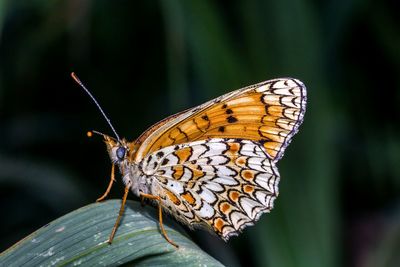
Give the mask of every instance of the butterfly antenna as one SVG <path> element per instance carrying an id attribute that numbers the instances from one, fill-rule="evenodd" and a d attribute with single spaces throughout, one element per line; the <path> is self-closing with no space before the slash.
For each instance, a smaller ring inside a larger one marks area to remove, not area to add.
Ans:
<path id="1" fill-rule="evenodd" d="M 120 139 L 119 136 L 115 130 L 109 118 L 108 118 L 103 110 L 97 101 L 94 97 L 81 81 L 73 71 L 71 74 L 71 76 L 85 91 L 90 97 L 96 105 L 97 107 L 100 111 L 114 133 L 119 143 Z"/>
<path id="2" fill-rule="evenodd" d="M 107 137 L 114 140 L 115 141 L 119 141 L 114 138 L 110 136 L 108 136 L 105 134 L 95 130 L 90 130 L 92 131 L 88 131 L 87 134 L 87 135 L 89 138 L 93 136 L 93 134 L 102 135 L 100 136 Z"/>

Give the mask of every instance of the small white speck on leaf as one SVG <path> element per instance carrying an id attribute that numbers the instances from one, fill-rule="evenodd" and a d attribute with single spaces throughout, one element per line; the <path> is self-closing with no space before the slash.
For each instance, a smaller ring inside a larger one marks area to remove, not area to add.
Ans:
<path id="1" fill-rule="evenodd" d="M 50 247 L 46 252 L 40 253 L 39 252 L 38 256 L 45 257 L 53 256 L 54 254 L 54 247 Z"/>
<path id="2" fill-rule="evenodd" d="M 61 232 L 65 230 L 65 226 L 63 226 L 58 228 L 54 231 L 58 233 L 59 232 Z"/>
<path id="3" fill-rule="evenodd" d="M 56 259 L 52 261 L 51 262 L 52 267 L 53 266 L 57 264 L 59 262 L 63 260 L 64 260 L 65 257 L 63 256 L 61 257 Z"/>
<path id="4" fill-rule="evenodd" d="M 102 233 L 100 232 L 94 235 L 94 240 L 97 241 L 102 235 Z"/>
<path id="5" fill-rule="evenodd" d="M 73 266 L 76 266 L 81 265 L 82 261 L 81 259 L 78 260 L 73 262 Z"/>
<path id="6" fill-rule="evenodd" d="M 129 227 L 133 226 L 134 223 L 132 222 L 127 223 L 123 224 L 127 227 Z"/>

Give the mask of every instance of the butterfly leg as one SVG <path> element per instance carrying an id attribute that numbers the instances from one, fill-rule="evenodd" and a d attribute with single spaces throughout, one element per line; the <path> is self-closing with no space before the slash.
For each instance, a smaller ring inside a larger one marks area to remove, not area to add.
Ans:
<path id="1" fill-rule="evenodd" d="M 96 202 L 100 202 L 100 201 L 104 200 L 109 193 L 113 184 L 114 181 L 115 183 L 115 164 L 112 164 L 111 173 L 111 178 L 109 184 L 105 193 L 100 197 L 96 200 Z"/>
<path id="2" fill-rule="evenodd" d="M 164 237 L 169 243 L 177 248 L 179 248 L 180 247 L 176 244 L 168 237 L 166 232 L 164 228 L 162 217 L 162 208 L 160 203 L 160 199 L 161 200 L 159 196 L 155 196 L 150 194 L 139 193 L 142 198 L 146 198 L 155 200 L 158 202 L 159 218 L 159 223 L 161 231 Z"/>
<path id="3" fill-rule="evenodd" d="M 111 244 L 114 237 L 116 233 L 117 227 L 118 229 L 119 224 L 124 212 L 124 209 L 126 201 L 131 185 L 130 183 L 125 186 L 125 190 L 121 205 L 118 216 L 111 233 L 109 238 L 108 243 Z"/>
<path id="4" fill-rule="evenodd" d="M 145 202 L 143 201 L 145 201 L 145 197 L 141 196 L 140 197 L 141 206 L 144 207 L 145 206 Z"/>

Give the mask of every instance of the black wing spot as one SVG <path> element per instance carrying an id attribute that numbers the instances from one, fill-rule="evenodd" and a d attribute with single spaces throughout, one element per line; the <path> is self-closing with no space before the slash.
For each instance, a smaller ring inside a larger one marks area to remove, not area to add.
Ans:
<path id="1" fill-rule="evenodd" d="M 265 139 L 264 139 L 262 139 L 258 141 L 260 145 L 265 146 L 263 145 L 269 141 Z"/>
<path id="2" fill-rule="evenodd" d="M 147 164 L 149 164 L 152 159 L 152 156 L 150 155 L 147 160 Z"/>
<path id="3" fill-rule="evenodd" d="M 170 160 L 166 158 L 162 161 L 161 165 L 165 166 L 166 165 L 167 165 L 169 161 Z"/>
<path id="4" fill-rule="evenodd" d="M 204 120 L 209 121 L 209 119 L 207 115 L 203 115 L 201 118 Z"/>
<path id="5" fill-rule="evenodd" d="M 234 116 L 231 116 L 227 117 L 228 124 L 229 123 L 234 123 L 238 121 L 237 118 L 233 117 Z"/>
<path id="6" fill-rule="evenodd" d="M 226 114 L 232 114 L 233 112 L 231 109 L 227 109 L 226 112 Z"/>
<path id="7" fill-rule="evenodd" d="M 223 109 L 227 108 L 227 104 L 223 104 L 222 109 Z"/>
<path id="8" fill-rule="evenodd" d="M 225 131 L 225 127 L 224 126 L 220 126 L 218 129 L 219 132 L 224 132 Z"/>

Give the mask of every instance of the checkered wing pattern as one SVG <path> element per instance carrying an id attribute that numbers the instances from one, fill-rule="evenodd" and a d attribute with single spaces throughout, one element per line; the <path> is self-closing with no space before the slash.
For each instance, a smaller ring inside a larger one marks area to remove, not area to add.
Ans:
<path id="1" fill-rule="evenodd" d="M 306 103 L 306 90 L 302 82 L 296 79 L 284 78 L 264 82 L 231 92 L 199 106 L 169 117 L 148 129 L 133 143 L 137 150 L 131 160 L 140 165 L 145 175 L 152 178 L 151 187 L 151 194 L 160 197 L 162 207 L 178 219 L 191 227 L 200 226 L 218 234 L 223 240 L 228 240 L 230 236 L 237 235 L 244 227 L 254 224 L 262 214 L 271 210 L 278 193 L 279 174 L 275 164 L 281 157 L 303 120 Z"/>
<path id="2" fill-rule="evenodd" d="M 152 186 L 152 193 L 161 197 L 163 207 L 179 220 L 193 227 L 199 226 L 216 233 L 226 241 L 233 235 L 237 235 L 245 226 L 252 225 L 265 212 L 269 212 L 273 207 L 273 203 L 278 194 L 279 173 L 273 162 L 267 155 L 263 146 L 253 141 L 240 139 L 215 138 L 208 140 L 198 141 L 167 147 L 149 155 L 143 160 L 143 171 L 148 175 L 155 177 Z"/>

